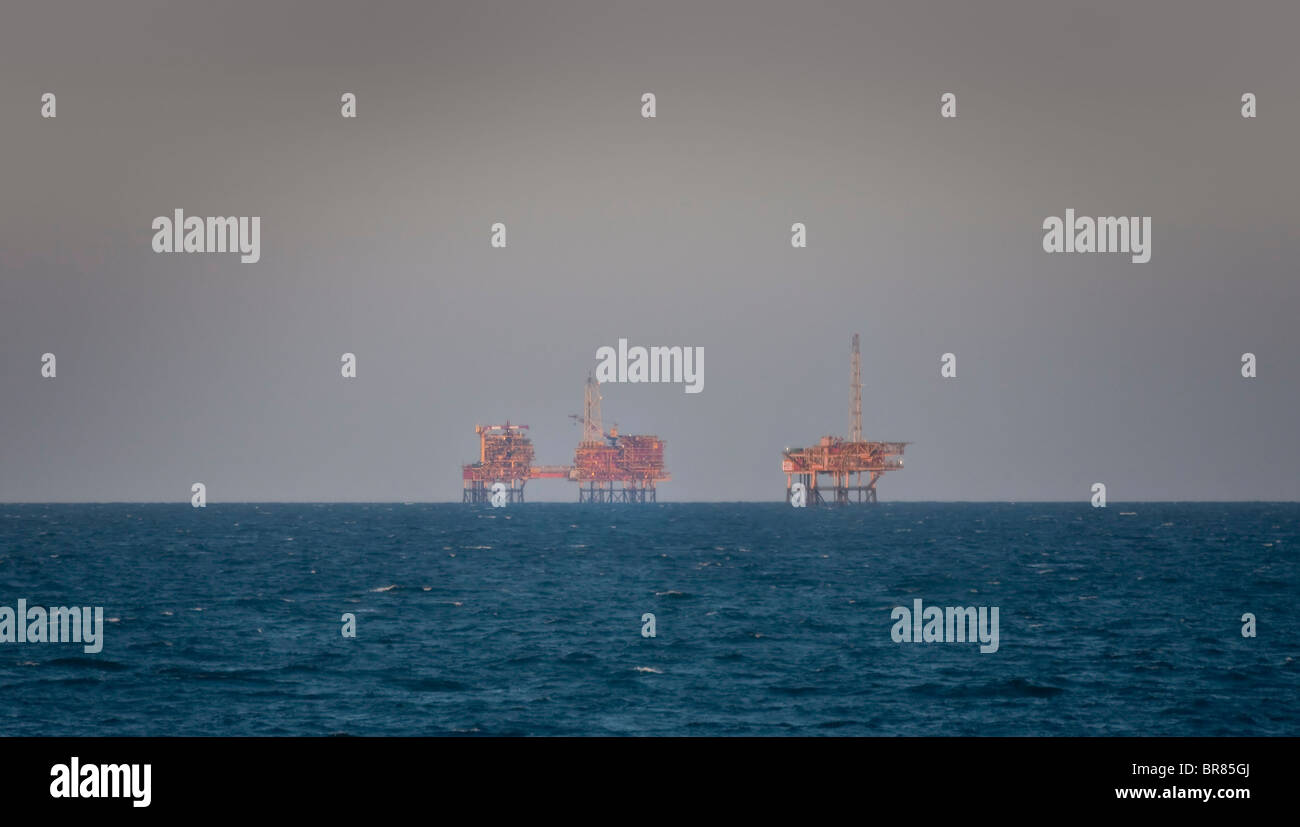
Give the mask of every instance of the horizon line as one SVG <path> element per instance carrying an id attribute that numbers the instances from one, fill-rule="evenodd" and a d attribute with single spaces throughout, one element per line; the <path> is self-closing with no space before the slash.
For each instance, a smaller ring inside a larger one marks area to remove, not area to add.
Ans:
<path id="1" fill-rule="evenodd" d="M 207 505 L 255 505 L 266 504 L 289 505 L 476 505 L 456 500 L 438 501 L 412 500 L 269 500 L 221 500 Z M 903 504 L 1065 504 L 1074 503 L 1091 506 L 1089 499 L 1031 500 L 1025 499 L 952 500 L 888 500 L 875 503 L 849 503 L 864 506 Z M 33 505 L 186 505 L 193 507 L 189 500 L 19 500 L 15 501 L 0 501 L 0 506 Z M 1133 499 L 1120 501 L 1110 500 L 1105 508 L 1118 504 L 1300 504 L 1300 500 L 1263 500 L 1255 499 L 1221 500 L 1183 499 L 1177 500 Z M 667 500 L 648 503 L 603 503 L 609 505 L 765 504 L 788 504 L 783 500 Z M 535 500 L 514 505 L 589 505 L 578 501 Z M 837 508 L 836 504 L 826 503 L 824 507 Z"/>

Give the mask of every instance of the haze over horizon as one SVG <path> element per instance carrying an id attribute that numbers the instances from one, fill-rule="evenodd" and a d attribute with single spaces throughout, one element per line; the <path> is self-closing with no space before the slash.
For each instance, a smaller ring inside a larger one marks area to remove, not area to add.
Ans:
<path id="1" fill-rule="evenodd" d="M 183 8 L 137 1 L 66 8 L 60 3 L 11 3 L 0 36 L 0 95 L 5 151 L 0 154 L 0 502 L 181 502 L 203 481 L 211 508 L 228 502 L 459 502 L 461 464 L 477 458 L 476 424 L 527 423 L 540 465 L 572 462 L 586 378 L 602 345 L 703 346 L 704 392 L 687 395 L 680 384 L 603 385 L 604 424 L 663 438 L 671 481 L 658 486 L 659 501 L 779 501 L 786 490 L 780 451 L 849 432 L 849 339 L 861 333 L 865 438 L 907 441 L 906 467 L 881 479 L 880 501 L 1088 502 L 1092 483 L 1106 483 L 1108 503 L 1300 500 L 1297 243 L 1300 115 L 1300 5 L 1280 2 L 903 4 L 716 2 L 502 4 L 294 2 Z M 1044 253 L 1042 222 L 1069 209 L 1086 216 L 1150 216 L 1153 258 Z M 178 208 L 193 216 L 261 216 L 261 255 L 154 253 L 150 221 Z M 530 482 L 529 501 L 576 501 L 573 483 Z M 957 95 L 957 118 L 939 118 L 941 93 Z M 807 224 L 808 248 L 791 248 L 791 223 Z M 342 93 L 357 94 L 357 119 L 340 118 Z M 956 354 L 958 378 L 940 378 L 940 355 Z M 357 354 L 357 379 L 339 376 L 342 353 Z M 489 227 L 506 223 L 508 247 L 492 249 Z M 40 117 L 42 93 L 57 94 L 57 118 Z M 1258 96 L 1258 118 L 1240 117 L 1244 92 Z M 1244 352 L 1257 354 L 1258 377 L 1240 376 Z M 642 93 L 657 95 L 657 117 L 641 118 Z M 44 352 L 57 355 L 57 378 L 40 376 Z"/>

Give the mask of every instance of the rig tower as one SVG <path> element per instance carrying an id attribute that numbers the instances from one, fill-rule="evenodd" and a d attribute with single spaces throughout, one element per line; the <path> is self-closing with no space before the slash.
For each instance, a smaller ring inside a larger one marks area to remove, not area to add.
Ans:
<path id="1" fill-rule="evenodd" d="M 790 503 L 793 483 L 800 481 L 805 487 L 809 504 L 828 504 L 821 491 L 831 488 L 831 502 L 837 505 L 877 502 L 876 483 L 885 472 L 903 468 L 903 451 L 908 442 L 890 442 L 864 441 L 862 437 L 861 408 L 861 362 L 859 336 L 855 333 L 852 339 L 851 376 L 850 438 L 846 440 L 831 436 L 824 436 L 815 447 L 787 449 L 783 452 L 782 469 L 787 475 L 786 501 Z M 818 484 L 822 475 L 829 475 L 829 485 Z M 869 475 L 866 484 L 862 480 L 863 474 Z"/>
<path id="2" fill-rule="evenodd" d="M 859 342 L 859 335 L 855 333 L 852 339 L 851 396 L 851 405 L 850 409 L 851 429 L 850 441 L 855 443 L 862 442 L 861 390 L 862 392 L 861 373 L 861 362 Z"/>

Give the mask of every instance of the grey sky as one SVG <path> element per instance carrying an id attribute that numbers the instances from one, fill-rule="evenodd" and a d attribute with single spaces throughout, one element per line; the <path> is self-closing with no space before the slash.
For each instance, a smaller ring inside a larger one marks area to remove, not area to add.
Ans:
<path id="1" fill-rule="evenodd" d="M 475 423 L 529 423 L 540 463 L 571 461 L 584 379 L 601 344 L 694 345 L 706 348 L 705 392 L 688 396 L 679 385 L 606 385 L 605 418 L 627 433 L 658 433 L 668 444 L 663 500 L 780 499 L 780 449 L 848 431 L 849 337 L 863 334 L 866 437 L 910 441 L 906 468 L 881 482 L 882 500 L 1087 499 L 1092 482 L 1107 482 L 1110 499 L 1300 499 L 1297 246 L 1300 122 L 1300 5 L 1290 3 L 974 3 L 606 2 L 581 3 L 9 3 L 0 30 L 0 501 L 188 500 L 191 482 L 206 482 L 210 500 L 459 500 L 459 464 L 476 457 Z M 1069 207 L 1084 215 L 1151 215 L 1153 259 L 1043 253 L 1041 221 Z M 261 215 L 261 263 L 241 265 L 237 255 L 154 254 L 150 221 L 179 207 L 189 215 Z M 536 482 L 532 499 L 575 500 L 571 484 Z M 488 247 L 493 221 L 508 224 L 509 248 Z M 939 119 L 939 94 L 957 94 L 958 118 Z M 958 379 L 939 378 L 939 354 L 957 354 Z M 790 248 L 791 222 L 808 224 L 809 248 Z M 339 355 L 357 353 L 359 378 L 340 378 Z M 1242 352 L 1258 354 L 1259 378 L 1239 377 Z M 341 119 L 339 96 L 357 93 L 359 118 Z M 1258 95 L 1259 118 L 1239 117 L 1241 93 Z M 58 118 L 40 118 L 40 94 L 58 95 Z M 57 354 L 58 378 L 40 378 L 40 355 Z M 658 95 L 658 118 L 639 117 L 644 91 Z"/>

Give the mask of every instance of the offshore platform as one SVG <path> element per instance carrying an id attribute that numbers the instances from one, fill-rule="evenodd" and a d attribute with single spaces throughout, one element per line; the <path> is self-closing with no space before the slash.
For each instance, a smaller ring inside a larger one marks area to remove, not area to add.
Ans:
<path id="1" fill-rule="evenodd" d="M 783 452 L 782 469 L 787 475 L 786 502 L 791 502 L 793 482 L 804 484 L 808 504 L 840 504 L 877 503 L 876 483 L 888 471 L 902 468 L 904 448 L 909 442 L 890 442 L 864 441 L 862 437 L 861 394 L 861 359 L 858 333 L 852 339 L 850 437 L 846 440 L 838 437 L 823 436 L 815 447 L 787 449 Z M 818 484 L 822 475 L 829 476 L 829 485 Z M 832 499 L 828 501 L 821 493 L 829 487 Z M 869 475 L 867 481 L 863 482 L 863 474 Z"/>
<path id="2" fill-rule="evenodd" d="M 605 431 L 602 424 L 599 385 L 590 375 L 586 384 L 583 413 L 571 417 L 582 423 L 583 433 L 571 466 L 534 465 L 535 451 L 526 433 L 528 425 L 476 425 L 475 430 L 480 440 L 480 456 L 477 462 L 462 466 L 463 503 L 491 503 L 494 486 L 500 482 L 505 487 L 506 503 L 523 503 L 525 484 L 532 479 L 564 479 L 578 483 L 579 502 L 656 502 L 656 483 L 671 480 L 664 467 L 664 442 L 654 435 L 620 435 L 616 425 Z"/>
<path id="3" fill-rule="evenodd" d="M 535 453 L 531 441 L 525 433 L 528 425 L 511 425 L 508 421 L 503 425 L 475 425 L 475 431 L 481 441 L 479 462 L 463 465 L 463 503 L 490 503 L 494 484 L 500 482 L 509 486 L 506 490 L 506 501 L 511 504 L 524 502 L 524 488 L 527 480 L 543 478 L 569 478 L 570 468 L 566 466 L 541 466 L 533 464 Z"/>
<path id="4" fill-rule="evenodd" d="M 615 424 L 607 433 L 602 427 L 599 385 L 589 374 L 585 389 L 584 408 L 581 418 L 583 434 L 576 451 L 570 478 L 579 484 L 579 502 L 656 502 L 656 484 L 671 479 L 664 467 L 664 442 L 654 435 L 620 435 Z"/>

